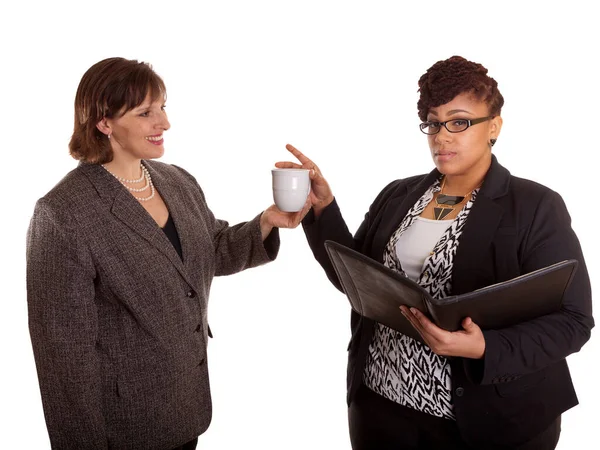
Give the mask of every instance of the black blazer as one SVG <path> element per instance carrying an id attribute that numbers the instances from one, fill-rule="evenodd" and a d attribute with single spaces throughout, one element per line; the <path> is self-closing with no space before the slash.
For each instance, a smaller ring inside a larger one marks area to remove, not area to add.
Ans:
<path id="1" fill-rule="evenodd" d="M 461 294 L 535 270 L 566 259 L 577 259 L 579 266 L 559 312 L 501 330 L 484 330 L 486 350 L 483 360 L 450 358 L 456 420 L 464 440 L 475 447 L 484 444 L 514 445 L 526 441 L 545 429 L 563 412 L 578 403 L 565 358 L 570 354 L 578 351 L 589 338 L 594 325 L 589 278 L 579 242 L 570 225 L 570 217 L 560 195 L 540 184 L 513 176 L 494 158 L 463 230 L 455 257 L 452 278 L 452 294 Z M 302 222 L 312 252 L 334 285 L 341 290 L 340 284 L 325 251 L 324 241 L 332 240 L 359 251 L 377 261 L 382 262 L 384 248 L 408 211 L 441 173 L 434 169 L 431 173 L 392 182 L 375 199 L 354 237 L 349 232 L 335 201 L 325 209 L 316 221 L 312 210 Z M 369 345 L 374 331 L 374 322 L 361 317 L 353 311 L 351 315 L 352 337 L 349 346 L 348 379 L 348 404 L 361 384 Z"/>

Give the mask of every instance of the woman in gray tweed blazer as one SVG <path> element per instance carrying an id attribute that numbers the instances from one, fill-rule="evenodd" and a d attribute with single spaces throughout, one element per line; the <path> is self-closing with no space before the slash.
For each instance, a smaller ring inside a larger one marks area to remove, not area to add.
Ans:
<path id="1" fill-rule="evenodd" d="M 95 64 L 83 76 L 76 95 L 74 132 L 69 146 L 71 155 L 81 163 L 36 204 L 27 239 L 27 285 L 29 325 L 50 441 L 55 449 L 195 449 L 198 436 L 208 428 L 211 418 L 211 404 L 206 357 L 207 338 L 210 334 L 207 322 L 207 302 L 213 276 L 230 274 L 274 260 L 279 248 L 278 227 L 296 227 L 310 206 L 298 213 L 283 213 L 273 206 L 246 223 L 233 226 L 214 217 L 196 180 L 182 168 L 153 161 L 163 155 L 163 134 L 170 126 L 164 109 L 165 85 L 149 64 L 114 57 Z"/>

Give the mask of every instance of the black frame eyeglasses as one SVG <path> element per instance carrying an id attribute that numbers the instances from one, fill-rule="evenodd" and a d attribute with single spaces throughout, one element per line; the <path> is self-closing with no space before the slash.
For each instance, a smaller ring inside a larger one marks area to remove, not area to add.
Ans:
<path id="1" fill-rule="evenodd" d="M 434 135 L 440 132 L 443 125 L 449 133 L 456 133 L 463 132 L 471 126 L 493 119 L 496 116 L 488 116 L 483 118 L 471 119 L 467 119 L 457 118 L 441 122 L 432 121 L 424 122 L 419 125 L 420 130 L 425 134 L 430 135 Z"/>

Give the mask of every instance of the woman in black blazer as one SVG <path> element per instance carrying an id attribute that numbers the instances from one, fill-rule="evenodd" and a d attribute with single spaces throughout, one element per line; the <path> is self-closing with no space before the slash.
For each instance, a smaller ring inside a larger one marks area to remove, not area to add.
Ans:
<path id="1" fill-rule="evenodd" d="M 418 110 L 436 168 L 431 173 L 391 182 L 374 201 L 354 237 L 349 232 L 329 186 L 316 165 L 292 146 L 287 146 L 304 168 L 312 169 L 311 210 L 302 223 L 314 255 L 338 289 L 342 289 L 324 249 L 325 240 L 332 240 L 354 249 L 415 280 L 437 298 L 464 293 L 532 271 L 566 259 L 576 259 L 580 263 L 559 312 L 500 330 L 483 330 L 469 318 L 464 318 L 462 331 L 450 332 L 440 329 L 419 312 L 403 308 L 401 312 L 420 333 L 427 346 L 352 312 L 348 372 L 349 427 L 353 449 L 555 449 L 560 435 L 560 414 L 578 403 L 565 358 L 582 347 L 589 338 L 593 325 L 590 284 L 579 242 L 570 225 L 570 217 L 559 194 L 539 184 L 512 176 L 496 159 L 491 150 L 501 131 L 503 98 L 484 67 L 457 56 L 435 63 L 419 80 L 420 94 Z M 278 167 L 299 167 L 295 162 L 281 162 Z"/>

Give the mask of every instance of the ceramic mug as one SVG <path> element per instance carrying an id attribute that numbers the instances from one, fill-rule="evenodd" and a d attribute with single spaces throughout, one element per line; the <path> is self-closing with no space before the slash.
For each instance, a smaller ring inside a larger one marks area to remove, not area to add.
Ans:
<path id="1" fill-rule="evenodd" d="M 310 184 L 309 169 L 277 168 L 272 170 L 272 180 L 273 196 L 275 204 L 281 211 L 288 212 L 296 212 L 302 210 L 310 191 Z"/>

